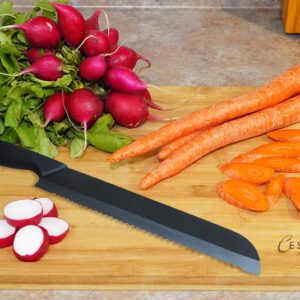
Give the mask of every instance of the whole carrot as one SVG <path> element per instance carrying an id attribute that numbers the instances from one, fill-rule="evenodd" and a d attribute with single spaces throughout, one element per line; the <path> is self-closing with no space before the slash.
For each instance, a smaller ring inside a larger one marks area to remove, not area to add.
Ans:
<path id="1" fill-rule="evenodd" d="M 185 136 L 183 136 L 173 141 L 166 145 L 161 149 L 160 150 L 157 156 L 160 160 L 164 160 L 165 159 L 174 151 L 185 144 L 186 143 L 191 140 L 195 137 L 203 132 L 203 130 L 198 130 L 200 131 L 196 131 Z"/>
<path id="2" fill-rule="evenodd" d="M 288 126 L 300 121 L 300 96 L 296 96 L 280 104 L 229 122 L 223 124 L 207 130 L 184 145 L 170 155 L 166 160 L 162 161 L 158 167 L 144 177 L 141 183 L 141 188 L 146 189 L 164 179 L 175 175 L 185 168 L 205 155 L 215 150 L 230 144 L 246 139 L 263 134 L 272 130 Z"/>
<path id="3" fill-rule="evenodd" d="M 192 113 L 180 119 L 169 123 L 148 135 L 139 139 L 115 152 L 110 158 L 110 162 L 116 162 L 124 159 L 141 155 L 152 151 L 182 136 L 187 135 L 202 128 L 214 126 L 244 115 L 275 105 L 295 95 L 300 92 L 300 65 L 299 65 L 283 73 L 264 86 L 244 95 L 239 96 L 199 110 Z"/>

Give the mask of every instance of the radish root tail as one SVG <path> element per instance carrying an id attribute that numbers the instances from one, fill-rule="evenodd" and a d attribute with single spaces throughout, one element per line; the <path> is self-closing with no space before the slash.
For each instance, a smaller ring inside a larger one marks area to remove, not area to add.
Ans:
<path id="1" fill-rule="evenodd" d="M 103 10 L 99 10 L 104 14 L 105 20 L 106 18 L 107 30 L 107 35 L 109 38 L 110 32 L 110 24 L 109 19 L 107 13 Z"/>
<path id="2" fill-rule="evenodd" d="M 124 45 L 128 40 L 126 40 L 119 45 L 118 46 L 113 52 L 104 54 L 101 56 L 105 57 L 110 56 L 114 54 L 119 51 L 120 47 Z"/>
<path id="3" fill-rule="evenodd" d="M 95 38 L 95 36 L 94 35 L 90 35 L 85 38 L 84 39 L 81 43 L 75 50 L 78 51 L 79 51 L 79 50 L 84 44 L 87 40 L 91 38 Z"/>
<path id="4" fill-rule="evenodd" d="M 62 91 L 63 105 L 63 106 L 67 116 L 67 118 L 71 125 L 76 131 L 81 132 L 81 129 L 80 129 L 75 125 L 71 119 L 67 109 L 65 105 L 65 101 L 63 92 Z"/>
<path id="5" fill-rule="evenodd" d="M 137 57 L 138 59 L 143 61 L 147 63 L 147 65 L 143 67 L 140 68 L 138 72 L 140 73 L 145 70 L 151 67 L 152 64 L 150 60 L 146 57 L 142 55 L 138 54 L 137 53 Z"/>

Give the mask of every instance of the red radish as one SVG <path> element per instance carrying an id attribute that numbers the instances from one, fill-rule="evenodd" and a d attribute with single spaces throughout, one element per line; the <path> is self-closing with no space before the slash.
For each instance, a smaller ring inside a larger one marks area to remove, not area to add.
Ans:
<path id="1" fill-rule="evenodd" d="M 43 218 L 48 217 L 58 217 L 58 212 L 56 207 L 54 203 L 51 199 L 47 198 L 37 198 L 33 200 L 40 202 L 39 203 L 41 204 L 43 212 L 42 213 Z"/>
<path id="2" fill-rule="evenodd" d="M 100 30 L 99 27 L 98 20 L 101 13 L 101 11 L 99 10 L 95 10 L 93 14 L 89 19 L 85 20 L 85 32 L 87 32 L 93 30 Z"/>
<path id="3" fill-rule="evenodd" d="M 102 98 L 98 96 L 88 89 L 82 88 L 83 89 L 78 89 L 73 92 L 68 99 L 68 103 L 67 107 L 69 115 L 74 121 L 83 125 L 84 130 L 85 142 L 83 150 L 87 147 L 87 128 L 91 125 L 100 117 L 103 112 L 103 108 L 104 106 Z"/>
<path id="4" fill-rule="evenodd" d="M 6 220 L 0 220 L 0 248 L 3 248 L 11 246 L 13 243 L 14 237 L 16 232 L 16 228 L 8 224 Z"/>
<path id="5" fill-rule="evenodd" d="M 58 24 L 61 31 L 64 39 L 70 47 L 77 47 L 82 42 L 85 30 L 85 22 L 83 17 L 80 11 L 69 5 L 64 4 L 60 4 L 53 1 L 50 2 L 54 7 L 57 13 L 58 17 Z"/>
<path id="6" fill-rule="evenodd" d="M 143 91 L 136 93 L 139 95 L 143 98 L 148 107 L 150 107 L 154 109 L 160 110 L 164 110 L 164 108 L 157 104 L 153 102 L 150 92 L 147 90 L 143 90 Z"/>
<path id="7" fill-rule="evenodd" d="M 109 68 L 103 78 L 104 82 L 109 86 L 118 91 L 126 93 L 134 93 L 142 91 L 147 89 L 148 85 L 144 82 L 130 69 L 126 67 L 116 66 Z"/>
<path id="8" fill-rule="evenodd" d="M 82 62 L 79 67 L 79 73 L 80 77 L 86 80 L 92 81 L 96 81 L 100 79 L 105 73 L 107 68 L 107 64 L 106 61 L 102 55 L 96 55 L 98 56 L 89 57 L 82 61 Z"/>
<path id="9" fill-rule="evenodd" d="M 23 199 L 25 200 L 19 200 L 13 201 L 7 204 L 4 208 L 4 216 L 7 221 L 10 225 L 15 227 L 20 228 L 24 226 L 32 224 L 35 225 L 40 223 L 42 216 L 43 211 L 42 206 L 39 202 L 32 200 Z"/>
<path id="10" fill-rule="evenodd" d="M 47 251 L 49 244 L 50 239 L 47 232 L 44 228 L 34 225 L 27 225 L 19 230 L 16 234 L 14 239 L 13 246 L 13 251 L 15 255 L 18 259 L 22 261 L 31 262 L 36 261 L 42 258 Z"/>
<path id="11" fill-rule="evenodd" d="M 110 50 L 110 46 L 108 37 L 102 32 L 97 30 L 94 30 L 87 32 L 84 37 L 85 41 L 83 44 L 82 49 L 85 55 L 90 56 L 95 56 L 99 54 L 108 53 Z M 87 37 L 92 36 L 89 38 Z"/>
<path id="12" fill-rule="evenodd" d="M 49 236 L 50 240 L 50 244 L 56 244 L 63 240 L 67 233 L 69 229 L 69 225 L 68 224 L 65 220 L 54 217 L 44 217 L 39 225 L 39 226 L 44 228 L 47 232 Z"/>
<path id="13" fill-rule="evenodd" d="M 134 128 L 139 126 L 143 124 L 147 120 L 161 120 L 160 117 L 153 116 L 149 114 L 148 107 L 142 97 L 136 94 L 126 94 L 118 92 L 111 92 L 107 97 L 105 103 L 105 107 L 106 111 L 112 115 L 117 124 L 130 128 Z"/>
<path id="14" fill-rule="evenodd" d="M 108 67 L 117 66 L 121 66 L 126 67 L 132 69 L 136 66 L 137 61 L 140 59 L 144 61 L 148 64 L 147 68 L 151 66 L 151 62 L 146 57 L 136 53 L 135 51 L 127 47 L 123 46 L 119 46 L 117 51 L 111 55 L 107 56 L 107 61 Z M 113 50 L 113 51 L 117 49 L 117 46 L 115 46 L 110 49 Z"/>
<path id="15" fill-rule="evenodd" d="M 16 74 L 10 74 L 0 73 L 0 75 L 3 75 L 15 77 L 30 73 L 34 74 L 37 78 L 47 81 L 55 81 L 63 76 L 63 64 L 61 60 L 54 55 L 47 55 L 40 58 L 34 62 L 31 66 L 20 72 Z"/>
<path id="16" fill-rule="evenodd" d="M 117 29 L 115 28 L 109 28 L 109 36 L 108 33 L 108 29 L 103 30 L 103 32 L 107 35 L 109 40 L 110 46 L 114 46 L 117 45 L 117 44 L 119 40 L 119 33 Z"/>
<path id="17" fill-rule="evenodd" d="M 1 29 L 8 29 L 15 28 L 23 30 L 26 38 L 31 46 L 41 48 L 56 48 L 61 40 L 61 34 L 59 29 L 56 23 L 52 20 L 46 17 L 42 16 L 37 16 L 27 21 L 22 24 L 17 24 L 1 27 Z"/>
<path id="18" fill-rule="evenodd" d="M 44 56 L 49 55 L 54 55 L 56 54 L 54 50 L 52 49 L 33 48 L 31 48 L 24 52 L 24 53 L 29 61 L 31 63 L 35 62 L 35 61 Z"/>
<path id="19" fill-rule="evenodd" d="M 43 108 L 43 112 L 45 120 L 45 124 L 44 126 L 48 125 L 51 122 L 59 122 L 66 118 L 65 104 L 69 96 L 67 93 L 59 92 L 48 97 L 44 104 Z"/>

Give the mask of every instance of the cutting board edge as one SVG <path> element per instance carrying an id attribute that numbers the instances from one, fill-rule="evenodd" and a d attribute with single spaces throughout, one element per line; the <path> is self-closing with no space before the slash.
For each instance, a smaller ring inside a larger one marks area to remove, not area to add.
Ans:
<path id="1" fill-rule="evenodd" d="M 252 292 L 256 291 L 269 292 L 274 292 L 278 291 L 283 292 L 290 292 L 299 291 L 299 285 L 285 286 L 286 285 L 278 286 L 270 285 L 254 286 L 252 287 L 240 285 L 233 286 L 215 285 L 216 286 L 208 285 L 178 285 L 174 286 L 170 285 L 125 285 L 127 284 L 121 285 L 70 285 L 71 284 L 63 285 L 46 285 L 40 284 L 34 285 L 27 285 L 29 284 L 21 285 L 10 284 L 8 285 L 0 285 L 0 290 L 34 290 L 67 290 L 82 291 L 86 290 L 91 291 L 122 291 L 126 290 L 135 291 L 198 291 L 246 291 Z"/>

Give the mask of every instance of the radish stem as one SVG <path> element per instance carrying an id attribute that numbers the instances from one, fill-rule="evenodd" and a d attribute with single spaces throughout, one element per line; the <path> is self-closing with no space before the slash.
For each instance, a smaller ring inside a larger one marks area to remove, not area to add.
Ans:
<path id="1" fill-rule="evenodd" d="M 11 74 L 5 73 L 0 72 L 0 75 L 12 77 L 17 77 L 31 72 L 33 70 L 30 68 L 28 68 L 20 72 L 15 74 Z"/>
<path id="2" fill-rule="evenodd" d="M 17 25 L 15 24 L 13 25 L 9 25 L 0 27 L 0 30 L 2 30 L 5 29 L 3 30 L 8 29 L 13 29 L 17 28 Z"/>
<path id="3" fill-rule="evenodd" d="M 13 15 L 6 13 L 2 14 L 0 14 L 0 16 L 4 16 L 2 17 L 8 16 L 14 18 L 15 19 L 17 18 Z"/>

